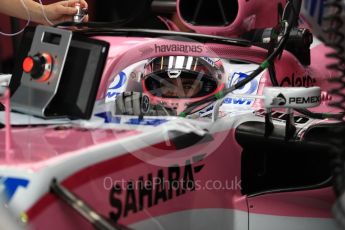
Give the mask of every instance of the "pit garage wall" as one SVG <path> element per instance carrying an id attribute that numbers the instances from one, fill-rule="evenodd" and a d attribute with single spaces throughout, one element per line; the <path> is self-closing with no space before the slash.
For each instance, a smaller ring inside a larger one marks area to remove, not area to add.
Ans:
<path id="1" fill-rule="evenodd" d="M 12 42 L 12 38 L 0 35 L 0 73 L 4 72 L 4 65 L 6 65 L 6 63 L 5 62 L 11 58 L 12 58 L 13 54 L 13 50 L 12 49 L 13 45 Z M 10 26 L 10 17 L 4 16 L 5 15 L 0 15 L 0 31 L 5 32 L 9 32 L 11 31 Z"/>

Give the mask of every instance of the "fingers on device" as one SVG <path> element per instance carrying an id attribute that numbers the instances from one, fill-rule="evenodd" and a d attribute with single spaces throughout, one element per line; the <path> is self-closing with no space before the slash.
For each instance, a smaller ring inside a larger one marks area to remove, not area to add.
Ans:
<path id="1" fill-rule="evenodd" d="M 84 17 L 88 14 L 87 9 L 88 8 L 81 8 L 81 6 L 78 2 L 77 4 L 76 2 L 75 7 L 77 9 L 77 13 L 73 16 L 73 21 L 79 23 L 83 21 Z"/>
<path id="2" fill-rule="evenodd" d="M 16 61 L 12 79 L 10 85 L 12 96 L 11 101 L 13 110 L 23 113 L 45 118 L 67 117 L 72 118 L 89 119 L 91 116 L 107 55 L 109 47 L 109 43 L 75 34 L 71 31 L 44 26 L 37 26 L 36 29 L 30 28 L 25 31 L 22 41 L 19 55 Z"/>

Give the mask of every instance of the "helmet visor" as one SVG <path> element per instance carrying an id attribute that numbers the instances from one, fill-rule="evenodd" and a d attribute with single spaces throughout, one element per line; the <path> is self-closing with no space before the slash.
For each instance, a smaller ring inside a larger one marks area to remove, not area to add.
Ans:
<path id="1" fill-rule="evenodd" d="M 217 83 L 214 79 L 204 74 L 179 70 L 173 72 L 173 74 L 179 74 L 179 77 L 175 78 L 169 77 L 172 73 L 162 72 L 157 73 L 147 76 L 145 83 L 146 88 L 152 95 L 165 98 L 191 98 L 202 97 L 210 94 L 214 92 L 217 88 Z"/>
<path id="2" fill-rule="evenodd" d="M 218 83 L 217 78 L 213 75 L 216 75 L 216 68 L 202 58 L 183 56 L 165 56 L 167 57 L 156 58 L 147 63 L 145 75 L 145 87 L 152 95 L 165 98 L 191 98 L 202 97 L 211 94 L 217 89 Z"/>

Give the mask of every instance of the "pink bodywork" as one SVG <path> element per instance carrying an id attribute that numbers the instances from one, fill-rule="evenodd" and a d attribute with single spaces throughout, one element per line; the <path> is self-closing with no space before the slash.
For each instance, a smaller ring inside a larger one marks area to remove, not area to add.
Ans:
<path id="1" fill-rule="evenodd" d="M 333 192 L 328 188 L 311 191 L 291 192 L 265 195 L 257 198 L 246 198 L 239 189 L 219 191 L 202 190 L 194 191 L 188 191 L 184 194 L 150 208 L 143 212 L 132 210 L 125 217 L 122 213 L 119 222 L 126 225 L 172 213 L 196 209 L 229 209 L 251 213 L 278 216 L 322 218 L 331 218 L 331 205 L 334 200 Z M 35 173 L 68 160 L 73 156 L 82 156 L 84 150 L 133 137 L 143 133 L 139 131 L 109 130 L 84 130 L 73 128 L 60 129 L 52 127 L 19 127 L 12 129 L 11 138 L 11 150 L 7 150 L 10 142 L 1 142 L 1 154 L 6 156 L 0 163 L 10 168 L 27 169 Z M 255 63 L 260 63 L 265 59 L 267 54 L 266 50 L 256 47 L 245 47 L 216 44 L 170 40 L 166 38 L 116 37 L 95 37 L 110 43 L 109 55 L 97 96 L 97 100 L 104 99 L 108 87 L 118 73 L 133 63 L 153 57 L 183 55 L 242 59 Z M 159 142 L 152 146 L 148 146 L 137 151 L 124 153 L 111 159 L 86 167 L 63 180 L 62 184 L 82 198 L 99 212 L 105 216 L 117 211 L 109 204 L 110 194 L 108 190 L 103 189 L 105 176 L 117 180 L 137 180 L 139 176 L 165 169 L 143 161 L 139 155 L 150 153 L 149 157 L 153 160 L 161 155 L 164 149 L 164 156 L 170 156 L 174 165 L 174 157 L 182 155 L 190 155 L 190 159 L 202 153 L 207 146 L 215 143 L 200 143 L 179 151 L 163 142 Z M 203 169 L 197 175 L 197 179 L 204 183 L 209 180 L 230 181 L 241 177 L 241 148 L 236 141 L 234 135 L 234 128 L 224 132 L 213 133 L 214 141 L 220 138 L 224 140 L 211 154 L 206 152 L 207 157 L 197 162 L 193 162 L 192 167 L 203 165 Z M 283 86 L 289 86 L 286 79 L 292 84 L 296 83 L 296 77 L 309 76 L 313 81 L 306 81 L 309 85 L 301 86 L 320 86 L 323 91 L 327 92 L 329 86 L 328 79 L 334 75 L 325 67 L 333 60 L 326 59 L 323 53 L 330 51 L 322 44 L 312 48 L 312 64 L 308 67 L 301 66 L 292 54 L 285 52 L 280 60 L 275 63 L 278 81 Z M 36 227 L 55 229 L 74 229 L 76 225 L 81 229 L 92 229 L 90 225 L 72 210 L 50 193 L 46 193 L 31 207 L 27 211 L 31 224 Z M 278 17 L 269 6 L 276 7 L 276 4 L 267 4 L 267 0 L 255 1 L 248 1 L 241 0 L 239 4 L 239 10 L 238 17 L 233 24 L 224 28 L 194 27 L 184 22 L 188 26 L 195 31 L 221 35 L 237 34 L 252 28 L 267 27 L 267 21 L 275 25 Z M 174 45 L 181 46 L 197 46 L 201 48 L 201 52 L 162 51 L 160 47 L 170 47 Z M 269 76 L 266 72 L 261 80 L 259 90 L 260 95 L 265 86 L 270 86 Z M 326 96 L 322 105 L 314 111 L 334 111 L 327 105 L 330 98 Z M 0 137 L 9 141 L 8 134 L 0 129 Z M 260 101 L 254 104 L 254 108 L 262 108 Z M 119 194 L 119 199 L 126 199 L 123 194 Z M 52 216 L 54 221 L 52 226 Z"/>
<path id="2" fill-rule="evenodd" d="M 149 214 L 141 212 L 132 211 L 127 217 L 121 216 L 119 221 L 124 224 L 132 224 L 146 219 L 184 210 L 212 208 L 210 209 L 228 209 L 248 212 L 247 201 L 251 213 L 279 216 L 325 218 L 331 218 L 330 209 L 334 198 L 332 192 L 328 189 L 314 190 L 312 197 L 310 191 L 278 194 L 269 197 L 270 203 L 265 202 L 265 196 L 248 200 L 238 189 L 222 191 L 209 191 L 205 190 L 191 191 L 168 202 L 163 202 L 154 207 L 150 208 Z M 84 150 L 107 143 L 138 135 L 139 131 L 103 130 L 82 130 L 73 128 L 59 129 L 41 127 L 13 128 L 11 156 L 1 162 L 10 167 L 26 168 L 32 171 L 37 172 L 60 162 L 67 161 L 72 156 L 82 155 Z M 187 55 L 182 52 L 161 52 L 156 46 L 185 45 L 194 45 L 202 47 L 202 52 L 198 53 L 189 52 L 189 56 L 202 56 L 228 58 L 237 58 L 257 63 L 262 62 L 266 56 L 266 51 L 256 47 L 243 47 L 214 44 L 204 44 L 189 42 L 180 42 L 163 39 L 115 37 L 96 37 L 110 43 L 109 57 L 106 66 L 98 94 L 98 99 L 103 99 L 108 86 L 118 72 L 133 63 L 153 57 L 168 55 Z M 121 156 L 93 165 L 67 177 L 62 184 L 85 200 L 98 211 L 106 216 L 113 210 L 108 202 L 109 192 L 101 188 L 105 175 L 114 179 L 134 180 L 148 172 L 158 171 L 159 167 L 147 164 L 134 155 L 148 152 L 157 158 L 161 153 L 164 142 L 156 146 L 148 147 L 137 152 L 125 153 Z M 197 179 L 203 182 L 210 180 L 230 181 L 241 177 L 241 147 L 236 143 L 233 129 L 223 133 L 214 133 L 214 140 L 224 135 L 225 139 L 212 154 L 203 160 L 205 165 L 203 171 L 199 173 Z M 33 226 L 51 226 L 50 216 L 54 216 L 54 229 L 73 229 L 76 224 L 84 229 L 89 229 L 90 225 L 68 208 L 52 194 L 46 194 L 41 198 L 27 211 Z M 293 56 L 287 52 L 276 63 L 278 81 L 282 82 L 286 76 L 310 74 L 315 81 L 312 83 L 326 89 L 328 85 L 327 80 L 330 75 L 325 67 L 326 59 L 320 57 L 318 52 L 324 52 L 325 48 L 321 45 L 312 50 L 312 57 L 319 56 L 318 61 L 307 68 L 301 66 Z M 200 153 L 204 146 L 212 143 L 196 145 L 179 151 L 173 148 L 163 155 L 171 155 L 172 160 L 177 155 L 192 153 Z M 298 208 L 303 205 L 303 213 L 287 204 L 284 199 L 298 203 Z M 267 75 L 262 79 L 259 91 L 265 86 L 270 84 Z M 300 199 L 306 195 L 311 202 L 305 203 Z M 5 133 L 1 131 L 0 136 L 4 137 Z M 325 104 L 323 109 L 330 110 Z M 316 203 L 321 199 L 325 203 Z M 279 209 L 274 209 L 279 202 Z M 231 148 L 231 155 L 227 152 Z"/>
<path id="3" fill-rule="evenodd" d="M 331 205 L 334 199 L 332 192 L 328 189 L 323 189 L 312 191 L 287 193 L 270 195 L 248 199 L 242 195 L 239 189 L 216 191 L 201 190 L 195 191 L 189 191 L 185 194 L 157 205 L 144 212 L 132 210 L 124 217 L 122 213 L 119 222 L 125 224 L 130 224 L 167 214 L 195 209 L 228 209 L 266 215 L 279 216 L 322 218 L 331 218 Z M 107 131 L 66 129 L 58 131 L 51 128 L 38 128 L 28 129 L 14 129 L 12 135 L 14 141 L 13 146 L 13 157 L 11 161 L 5 163 L 29 168 L 33 170 L 40 170 L 61 160 L 68 160 L 69 156 L 82 154 L 83 150 L 107 142 L 113 142 L 119 139 L 137 135 L 137 132 L 127 132 Z M 159 157 L 165 148 L 164 155 L 174 159 L 174 155 L 180 155 L 200 152 L 205 146 L 213 143 L 200 144 L 178 151 L 173 148 L 166 150 L 164 142 L 155 146 L 150 146 L 137 152 L 127 153 L 121 156 L 93 165 L 69 176 L 61 183 L 82 198 L 103 215 L 107 216 L 112 212 L 119 212 L 109 205 L 109 191 L 102 188 L 105 176 L 117 180 L 135 180 L 141 175 L 160 170 L 160 167 L 148 164 L 136 157 L 137 154 L 150 153 L 149 157 Z M 108 86 L 118 72 L 133 63 L 152 57 L 166 55 L 186 55 L 181 52 L 155 52 L 155 46 L 184 45 L 200 45 L 203 51 L 199 53 L 189 53 L 188 55 L 230 58 L 238 58 L 258 63 L 263 61 L 266 54 L 265 50 L 255 47 L 241 47 L 211 44 L 205 44 L 178 42 L 170 40 L 145 38 L 97 37 L 103 40 L 108 41 L 111 45 L 109 56 L 98 94 L 98 99 L 103 99 Z M 197 175 L 197 179 L 204 183 L 209 180 L 232 181 L 236 178 L 241 178 L 241 148 L 234 139 L 234 130 L 214 134 L 214 139 L 219 139 L 219 135 L 226 138 L 215 151 L 201 162 L 195 164 L 204 164 L 204 169 Z M 68 208 L 52 194 L 46 194 L 40 199 L 27 211 L 33 226 L 51 226 L 50 216 L 54 216 L 54 229 L 73 229 L 75 225 L 85 229 L 90 229 L 90 225 Z M 303 76 L 313 70 L 312 76 L 315 80 L 314 84 L 323 87 L 327 87 L 327 73 L 322 72 L 323 68 L 319 63 L 306 68 L 300 65 L 290 53 L 285 52 L 281 60 L 276 62 L 278 82 L 282 82 L 286 76 L 299 75 Z M 31 145 L 32 158 L 28 161 L 25 153 L 29 137 Z M 259 92 L 266 85 L 270 85 L 267 75 L 262 80 Z M 97 132 L 103 139 L 96 141 L 94 137 Z M 301 197 L 307 197 L 311 202 L 304 202 Z M 295 202 L 297 206 L 290 206 L 291 202 Z M 311 55 L 318 55 L 317 49 Z M 121 194 L 118 199 L 126 199 Z M 315 48 L 323 51 L 321 46 Z M 325 200 L 321 204 L 318 200 Z M 231 149 L 231 154 L 226 150 Z"/>
<path id="4" fill-rule="evenodd" d="M 3 141 L 0 144 L 0 156 L 7 154 L 5 158 L 1 157 L 0 159 L 0 163 L 9 167 L 20 168 L 25 168 L 31 171 L 38 171 L 44 169 L 50 165 L 60 161 L 67 160 L 74 155 L 82 154 L 83 150 L 99 145 L 123 139 L 141 133 L 135 130 L 131 131 L 118 129 L 114 130 L 110 129 L 90 130 L 63 126 L 47 127 L 28 127 L 23 128 L 12 128 L 11 137 L 11 147 L 9 151 L 6 151 Z M 5 139 L 6 133 L 0 132 L 1 139 Z"/>
<path id="5" fill-rule="evenodd" d="M 196 163 L 191 160 L 191 167 L 195 170 L 198 166 L 202 168 L 198 173 L 194 173 L 194 179 L 200 185 L 200 189 L 193 191 L 188 190 L 183 194 L 172 189 L 171 200 L 168 194 L 165 201 L 163 197 L 157 201 L 157 205 L 148 208 L 148 200 L 144 198 L 144 212 L 138 207 L 129 210 L 125 215 L 123 205 L 121 211 L 118 206 L 113 206 L 108 203 L 113 195 L 118 200 L 126 201 L 126 193 L 124 189 L 120 192 L 112 193 L 107 187 L 121 181 L 137 181 L 140 176 L 144 176 L 144 180 L 151 172 L 155 178 L 157 172 L 163 170 L 165 179 L 168 180 L 168 169 L 144 162 L 138 155 L 149 153 L 152 160 L 159 157 L 164 151 L 164 157 L 171 158 L 171 165 L 175 165 L 174 158 L 188 154 L 190 160 L 205 150 L 206 146 L 214 143 L 197 144 L 187 149 L 177 150 L 168 146 L 164 142 L 154 146 L 150 146 L 141 150 L 90 166 L 68 177 L 62 184 L 87 202 L 105 217 L 112 213 L 119 215 L 118 221 L 122 224 L 129 225 L 153 218 L 169 214 L 188 210 L 219 209 L 233 210 L 247 212 L 249 207 L 250 213 L 277 216 L 320 218 L 331 218 L 330 210 L 334 197 L 331 189 L 323 189 L 308 191 L 272 194 L 247 199 L 247 197 L 242 195 L 240 188 L 230 184 L 240 180 L 241 174 L 241 147 L 234 142 L 234 131 L 214 134 L 214 140 L 225 138 L 222 145 L 209 155 Z M 27 212 L 34 226 L 50 226 L 51 220 L 46 217 L 53 216 L 55 223 L 53 229 L 72 229 L 77 226 L 83 229 L 92 229 L 89 223 L 85 222 L 82 218 L 51 194 L 46 194 Z M 206 185 L 211 181 L 227 185 L 224 189 L 215 190 Z M 134 193 L 137 200 L 140 192 L 135 188 Z M 227 222 L 229 220 L 223 219 L 221 221 Z M 155 200 L 153 191 L 152 200 Z M 232 149 L 229 155 L 228 149 Z"/>
<path id="6" fill-rule="evenodd" d="M 185 26 L 198 33 L 205 34 L 209 34 L 227 36 L 237 36 L 252 29 L 275 27 L 279 22 L 279 17 L 277 8 L 279 3 L 280 3 L 284 6 L 286 2 L 285 0 L 270 0 L 269 2 L 266 0 L 256 0 L 252 1 L 242 0 L 234 0 L 238 2 L 238 10 L 236 18 L 233 22 L 226 26 L 196 26 L 189 23 L 185 21 L 181 15 L 180 8 L 180 0 L 177 0 L 177 12 L 180 19 Z"/>
<path id="7" fill-rule="evenodd" d="M 191 56 L 205 56 L 213 58 L 237 59 L 244 60 L 255 63 L 260 63 L 264 61 L 267 55 L 266 50 L 256 47 L 249 47 L 231 46 L 219 44 L 208 43 L 202 44 L 194 41 L 186 42 L 182 42 L 171 40 L 156 38 L 132 38 L 130 42 L 124 37 L 95 37 L 98 39 L 105 40 L 111 44 L 109 55 L 96 100 L 104 99 L 108 87 L 118 73 L 131 64 L 150 58 L 162 56 L 182 56 L 186 55 Z M 306 67 L 301 65 L 293 55 L 286 51 L 280 60 L 275 62 L 277 80 L 281 86 L 302 86 L 306 87 L 315 86 L 319 86 L 323 93 L 323 101 L 322 106 L 314 109 L 316 111 L 330 112 L 334 109 L 327 105 L 332 97 L 327 93 L 331 85 L 328 80 L 334 75 L 334 72 L 327 69 L 327 66 L 335 61 L 325 57 L 324 53 L 328 53 L 332 50 L 323 44 L 320 44 L 311 49 L 311 57 L 312 61 L 311 65 Z M 192 45 L 201 47 L 202 52 L 190 52 L 187 54 L 183 52 L 172 51 L 168 52 L 164 52 L 156 47 L 168 47 L 173 45 L 182 46 L 190 46 Z M 268 71 L 265 71 L 258 91 L 261 96 L 264 86 L 271 86 Z M 261 100 L 254 104 L 258 108 L 262 108 Z"/>

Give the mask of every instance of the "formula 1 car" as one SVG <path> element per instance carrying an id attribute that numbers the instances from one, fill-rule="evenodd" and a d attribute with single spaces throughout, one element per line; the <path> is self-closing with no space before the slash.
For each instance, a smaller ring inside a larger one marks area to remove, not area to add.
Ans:
<path id="1" fill-rule="evenodd" d="M 329 152 L 332 136 L 329 131 L 336 127 L 340 110 L 328 104 L 336 99 L 327 93 L 331 85 L 328 80 L 336 75 L 326 67 L 333 62 L 325 56 L 331 50 L 315 39 L 313 43 L 307 30 L 294 27 L 298 5 L 289 0 L 281 18 L 287 18 L 278 24 L 280 4 L 284 10 L 284 1 L 276 1 L 268 11 L 266 27 L 280 25 L 268 30 L 249 30 L 262 27 L 264 14 L 255 16 L 252 11 L 263 1 L 217 1 L 228 9 L 231 5 L 237 13 L 224 14 L 227 24 L 218 24 L 216 16 L 211 24 L 190 15 L 192 1 L 179 0 L 177 4 L 177 11 L 181 19 L 197 33 L 187 33 L 170 31 L 97 27 L 92 24 L 77 24 L 66 29 L 40 26 L 28 29 L 23 36 L 21 51 L 8 89 L 3 87 L 1 94 L 6 109 L 0 134 L 1 140 L 0 180 L 7 204 L 23 227 L 29 226 L 34 229 L 233 229 L 339 229 L 330 212 L 335 199 L 332 187 L 331 158 Z M 221 31 L 234 32 L 234 28 L 240 28 L 243 38 L 224 37 Z M 207 11 L 215 2 L 205 1 L 199 10 Z M 215 35 L 198 34 L 210 29 Z"/>

